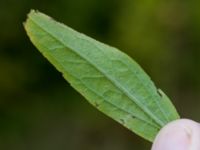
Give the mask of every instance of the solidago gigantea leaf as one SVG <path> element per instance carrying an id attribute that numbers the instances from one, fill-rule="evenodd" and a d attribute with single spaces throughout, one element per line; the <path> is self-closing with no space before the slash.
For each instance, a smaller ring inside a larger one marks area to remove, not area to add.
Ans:
<path id="1" fill-rule="evenodd" d="M 179 118 L 179 115 L 167 96 L 160 90 L 158 90 L 148 76 L 136 62 L 128 56 L 117 49 L 104 44 L 82 34 L 77 32 L 70 28 L 62 24 L 55 21 L 46 15 L 36 11 L 31 11 L 28 16 L 28 18 L 24 25 L 28 35 L 33 43 L 46 58 L 63 74 L 64 78 L 94 106 L 98 109 L 137 134 L 150 141 L 153 141 L 156 135 L 161 128 L 169 122 Z"/>

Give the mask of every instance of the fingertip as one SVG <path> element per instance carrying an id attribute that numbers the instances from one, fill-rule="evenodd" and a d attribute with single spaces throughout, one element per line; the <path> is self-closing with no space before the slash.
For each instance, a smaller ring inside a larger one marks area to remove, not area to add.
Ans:
<path id="1" fill-rule="evenodd" d="M 200 148 L 199 139 L 200 141 L 200 125 L 197 123 L 191 120 L 187 119 L 178 119 L 180 120 L 176 120 L 168 124 L 160 130 L 153 144 L 152 149 L 153 150 L 199 150 Z"/>

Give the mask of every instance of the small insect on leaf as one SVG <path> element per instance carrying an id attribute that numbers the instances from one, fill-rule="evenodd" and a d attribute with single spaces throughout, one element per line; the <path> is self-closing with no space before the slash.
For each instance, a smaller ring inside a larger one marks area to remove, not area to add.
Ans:
<path id="1" fill-rule="evenodd" d="M 28 18 L 24 25 L 27 33 L 31 41 L 38 49 L 63 75 L 66 80 L 78 91 L 95 107 L 121 124 L 142 137 L 150 141 L 153 141 L 156 135 L 161 128 L 168 123 L 179 118 L 179 116 L 175 108 L 167 96 L 162 91 L 157 89 L 149 77 L 137 63 L 127 55 L 115 48 L 97 41 L 66 26 L 53 20 L 45 14 L 33 10 L 28 14 Z"/>

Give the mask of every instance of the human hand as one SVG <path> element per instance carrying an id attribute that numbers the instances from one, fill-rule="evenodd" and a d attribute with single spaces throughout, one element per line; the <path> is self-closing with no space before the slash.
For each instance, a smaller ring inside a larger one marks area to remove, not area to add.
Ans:
<path id="1" fill-rule="evenodd" d="M 182 119 L 171 122 L 167 125 L 160 131 L 155 140 L 152 147 L 152 150 L 200 150 L 200 124 L 191 120 L 187 119 Z"/>

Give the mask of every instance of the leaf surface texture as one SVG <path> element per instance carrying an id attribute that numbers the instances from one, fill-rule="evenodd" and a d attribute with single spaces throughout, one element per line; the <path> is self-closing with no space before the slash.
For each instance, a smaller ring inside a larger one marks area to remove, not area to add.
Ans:
<path id="1" fill-rule="evenodd" d="M 157 89 L 149 77 L 136 62 L 127 55 L 115 48 L 99 42 L 64 25 L 55 21 L 46 15 L 33 10 L 29 14 L 26 23 L 24 24 L 28 35 L 33 43 L 38 49 L 63 75 L 66 80 L 89 101 L 92 105 L 124 126 L 137 134 L 150 141 L 153 141 L 156 135 L 161 128 L 169 122 L 179 118 L 178 113 L 169 99 L 162 91 Z"/>

